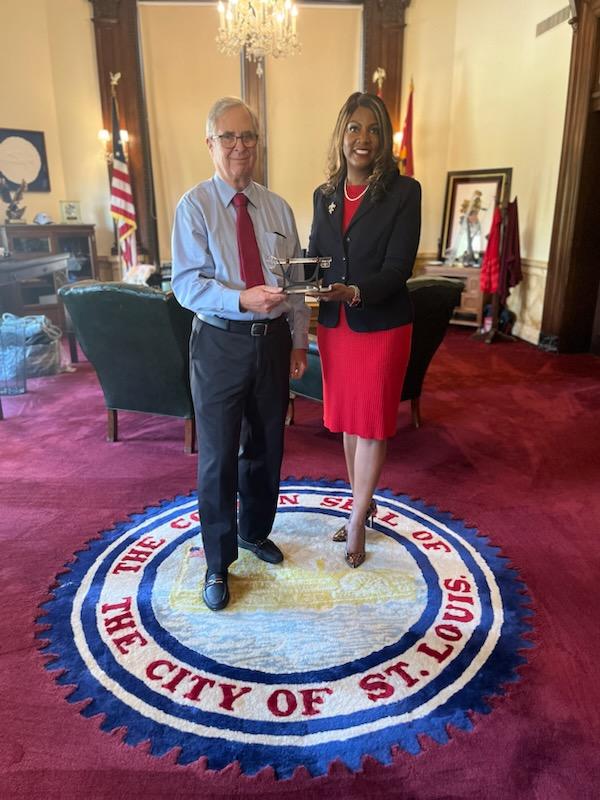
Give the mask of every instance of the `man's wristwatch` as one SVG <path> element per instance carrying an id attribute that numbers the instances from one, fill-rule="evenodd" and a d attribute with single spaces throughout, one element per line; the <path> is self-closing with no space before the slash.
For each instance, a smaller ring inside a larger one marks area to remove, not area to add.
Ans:
<path id="1" fill-rule="evenodd" d="M 354 293 L 352 299 L 349 301 L 347 301 L 347 305 L 350 307 L 358 306 L 361 302 L 361 297 L 359 287 L 356 285 L 348 285 L 348 288 L 352 289 Z"/>

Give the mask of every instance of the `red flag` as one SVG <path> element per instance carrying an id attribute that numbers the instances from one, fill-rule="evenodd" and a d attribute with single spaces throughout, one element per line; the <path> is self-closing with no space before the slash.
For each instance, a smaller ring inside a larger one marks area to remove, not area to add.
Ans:
<path id="1" fill-rule="evenodd" d="M 136 216 L 127 162 L 121 138 L 116 98 L 113 93 L 112 105 L 113 153 L 111 185 L 111 195 L 110 210 L 116 224 L 120 252 L 125 270 L 129 269 L 137 264 L 137 255 L 135 231 L 137 227 Z"/>
<path id="2" fill-rule="evenodd" d="M 499 205 L 494 212 L 487 245 L 482 262 L 480 274 L 480 288 L 482 292 L 488 292 L 493 293 L 498 292 L 500 271 L 500 247 L 502 215 Z"/>
<path id="3" fill-rule="evenodd" d="M 407 110 L 402 135 L 402 139 L 399 157 L 399 164 L 401 174 L 410 176 L 414 176 L 414 168 L 412 138 L 413 116 L 413 86 L 411 81 L 410 93 L 407 106 Z"/>

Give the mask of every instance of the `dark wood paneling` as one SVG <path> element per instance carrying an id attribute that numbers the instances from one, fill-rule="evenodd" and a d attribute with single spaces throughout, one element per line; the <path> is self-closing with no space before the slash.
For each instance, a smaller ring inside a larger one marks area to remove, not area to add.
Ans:
<path id="1" fill-rule="evenodd" d="M 594 93 L 597 89 L 598 52 L 600 31 L 600 0 L 590 0 L 578 3 L 578 16 L 572 51 L 563 141 L 543 314 L 540 344 L 548 349 L 570 352 L 589 351 L 591 344 L 600 277 L 598 254 L 600 250 L 600 195 L 597 188 L 600 183 L 600 131 L 599 112 L 594 110 Z"/>

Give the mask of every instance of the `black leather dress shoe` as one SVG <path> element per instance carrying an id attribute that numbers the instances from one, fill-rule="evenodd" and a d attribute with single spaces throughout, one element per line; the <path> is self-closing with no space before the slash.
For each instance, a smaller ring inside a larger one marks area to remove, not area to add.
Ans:
<path id="1" fill-rule="evenodd" d="M 256 542 L 250 542 L 245 540 L 238 536 L 238 544 L 241 548 L 249 550 L 255 554 L 260 559 L 266 562 L 274 564 L 279 563 L 283 560 L 283 554 L 279 548 L 269 538 Z"/>
<path id="2" fill-rule="evenodd" d="M 225 608 L 229 601 L 230 597 L 227 582 L 227 573 L 206 573 L 203 595 L 203 599 L 207 607 L 213 611 L 217 611 Z"/>

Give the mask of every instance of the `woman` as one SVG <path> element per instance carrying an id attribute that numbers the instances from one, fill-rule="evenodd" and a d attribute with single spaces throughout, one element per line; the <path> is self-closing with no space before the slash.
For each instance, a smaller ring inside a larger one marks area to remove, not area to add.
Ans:
<path id="1" fill-rule="evenodd" d="M 346 563 L 356 569 L 365 561 L 365 524 L 377 511 L 372 496 L 383 468 L 388 438 L 396 433 L 398 408 L 410 350 L 412 314 L 406 283 L 411 274 L 419 242 L 420 224 L 420 185 L 413 179 L 399 174 L 393 152 L 392 125 L 384 103 L 376 96 L 356 92 L 349 97 L 339 114 L 330 145 L 327 182 L 314 192 L 314 212 L 309 248 L 309 256 L 332 256 L 331 267 L 323 271 L 323 286 L 330 286 L 329 291 L 320 295 L 318 339 L 323 374 L 325 426 L 335 432 L 343 432 L 344 453 L 353 496 L 353 507 L 348 523 L 333 536 L 336 541 L 346 541 Z"/>

